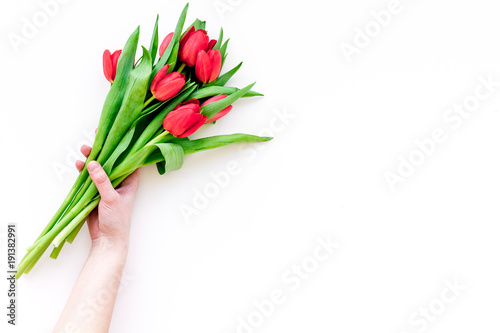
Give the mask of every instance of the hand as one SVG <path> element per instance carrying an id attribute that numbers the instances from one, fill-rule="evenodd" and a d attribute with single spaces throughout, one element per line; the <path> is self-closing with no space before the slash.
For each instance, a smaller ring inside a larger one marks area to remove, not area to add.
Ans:
<path id="1" fill-rule="evenodd" d="M 91 213 L 87 221 L 93 247 L 105 245 L 109 249 L 110 246 L 121 250 L 128 250 L 129 237 L 131 222 L 132 211 L 139 180 L 140 169 L 137 170 L 124 180 L 119 187 L 115 190 L 105 172 L 98 162 L 93 161 L 86 165 L 91 178 L 98 190 L 101 198 L 98 208 Z M 81 149 L 82 154 L 86 157 L 90 155 L 91 147 L 83 145 Z M 84 161 L 77 161 L 75 165 L 80 172 L 84 166 Z"/>
<path id="2" fill-rule="evenodd" d="M 87 221 L 90 235 L 92 239 L 92 248 L 65 307 L 56 325 L 54 332 L 68 332 L 70 327 L 73 333 L 76 327 L 78 332 L 108 332 L 115 303 L 128 252 L 128 244 L 130 229 L 132 209 L 138 184 L 139 170 L 137 170 L 121 183 L 120 187 L 115 190 L 106 174 L 98 162 L 92 161 L 87 166 L 89 173 L 101 196 L 101 200 L 97 208 L 90 215 Z M 82 146 L 81 151 L 87 158 L 90 153 L 91 147 Z M 81 171 L 85 164 L 83 161 L 76 161 L 76 168 Z M 82 311 L 82 305 L 89 310 Z M 102 295 L 107 295 L 103 299 Z"/>

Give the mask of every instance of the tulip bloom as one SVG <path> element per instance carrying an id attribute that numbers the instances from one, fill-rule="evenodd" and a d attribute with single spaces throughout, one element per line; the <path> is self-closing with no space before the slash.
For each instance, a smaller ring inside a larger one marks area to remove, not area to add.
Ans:
<path id="1" fill-rule="evenodd" d="M 199 100 L 197 99 L 191 99 L 187 101 L 179 104 L 175 109 L 181 108 L 180 107 L 185 105 L 194 104 L 199 106 Z"/>
<path id="2" fill-rule="evenodd" d="M 202 126 L 206 122 L 206 117 L 200 113 L 200 109 L 199 102 L 191 100 L 178 106 L 175 110 L 169 112 L 163 122 L 163 126 L 166 131 L 178 138 L 183 138 L 192 134 Z"/>
<path id="3" fill-rule="evenodd" d="M 210 123 L 214 122 L 224 116 L 229 112 L 231 111 L 232 107 L 232 105 L 230 105 L 216 114 L 216 115 L 211 118 L 206 120 L 205 123 Z M 202 106 L 224 99 L 228 95 L 219 95 L 211 98 L 202 104 Z"/>
<path id="4" fill-rule="evenodd" d="M 168 74 L 167 73 L 169 66 L 167 65 L 160 69 L 153 79 L 150 87 L 152 93 L 155 98 L 161 101 L 165 101 L 175 96 L 183 87 L 185 83 L 185 76 L 181 73 L 175 72 Z"/>
<path id="5" fill-rule="evenodd" d="M 217 79 L 220 73 L 221 69 L 222 61 L 221 54 L 219 50 L 210 50 L 207 52 L 200 50 L 197 56 L 195 70 L 196 77 L 203 83 L 211 82 Z"/>
<path id="6" fill-rule="evenodd" d="M 207 50 L 209 50 L 213 49 L 213 47 L 217 44 L 217 40 L 212 39 L 212 41 L 211 39 L 208 45 Z"/>
<path id="7" fill-rule="evenodd" d="M 109 50 L 105 50 L 103 56 L 103 65 L 104 75 L 107 80 L 111 83 L 115 80 L 116 74 L 117 63 L 122 51 L 123 50 L 118 50 L 111 54 Z"/>
<path id="8" fill-rule="evenodd" d="M 193 26 L 185 35 L 180 42 L 179 59 L 189 67 L 193 67 L 196 62 L 196 58 L 200 50 L 207 50 L 209 43 L 209 38 L 206 31 L 201 29 L 195 31 Z"/>
<path id="9" fill-rule="evenodd" d="M 159 48 L 159 52 L 161 58 L 162 57 L 164 53 L 171 41 L 173 37 L 174 33 L 173 32 L 169 34 L 165 37 L 165 38 L 161 44 Z"/>

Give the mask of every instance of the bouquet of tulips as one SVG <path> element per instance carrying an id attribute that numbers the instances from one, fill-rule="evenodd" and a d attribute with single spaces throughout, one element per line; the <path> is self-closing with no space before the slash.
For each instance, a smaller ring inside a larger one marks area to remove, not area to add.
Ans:
<path id="1" fill-rule="evenodd" d="M 223 42 L 222 28 L 217 40 L 210 40 L 205 29 L 205 22 L 197 20 L 183 32 L 188 6 L 187 4 L 180 17 L 174 32 L 170 33 L 159 46 L 158 22 L 157 18 L 149 49 L 142 47 L 142 57 L 135 63 L 139 34 L 139 27 L 132 33 L 122 50 L 112 53 L 106 50 L 103 57 L 105 77 L 111 82 L 111 88 L 104 103 L 92 150 L 85 163 L 96 159 L 103 167 L 115 188 L 129 175 L 142 166 L 156 164 L 160 174 L 178 169 L 182 166 L 185 155 L 238 142 L 264 142 L 272 138 L 242 134 L 222 135 L 193 140 L 187 138 L 204 124 L 213 123 L 230 111 L 234 102 L 243 97 L 262 96 L 251 90 L 254 84 L 241 89 L 224 86 L 240 67 L 242 63 L 220 76 L 221 69 L 227 56 L 226 52 L 228 41 Z M 18 266 L 17 278 L 31 270 L 50 245 L 54 245 L 50 258 L 56 258 L 66 242 L 72 243 L 87 217 L 98 205 L 100 196 L 87 171 L 84 167 L 61 206 L 33 244 Z M 156 53 L 160 56 L 156 62 Z"/>

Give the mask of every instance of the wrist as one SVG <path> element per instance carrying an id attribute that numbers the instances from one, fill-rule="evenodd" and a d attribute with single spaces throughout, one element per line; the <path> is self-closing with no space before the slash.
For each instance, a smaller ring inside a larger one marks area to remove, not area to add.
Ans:
<path id="1" fill-rule="evenodd" d="M 105 237 L 101 237 L 92 240 L 91 253 L 92 254 L 117 256 L 126 258 L 128 253 L 129 244 L 128 240 L 116 239 L 112 239 Z"/>

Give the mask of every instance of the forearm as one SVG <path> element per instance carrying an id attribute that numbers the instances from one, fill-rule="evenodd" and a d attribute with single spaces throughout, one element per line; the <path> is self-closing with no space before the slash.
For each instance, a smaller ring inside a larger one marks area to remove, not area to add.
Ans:
<path id="1" fill-rule="evenodd" d="M 88 258 L 79 276 L 74 288 L 64 309 L 55 327 L 54 332 L 58 333 L 62 332 L 67 333 L 71 332 L 92 333 L 108 332 L 111 319 L 127 255 L 128 249 L 126 245 L 120 246 L 112 245 L 106 242 L 102 242 L 93 245 Z"/>

